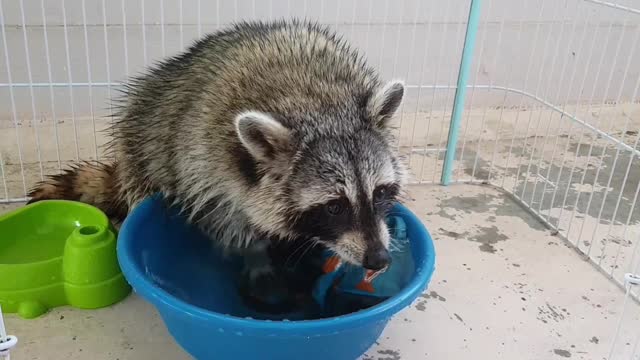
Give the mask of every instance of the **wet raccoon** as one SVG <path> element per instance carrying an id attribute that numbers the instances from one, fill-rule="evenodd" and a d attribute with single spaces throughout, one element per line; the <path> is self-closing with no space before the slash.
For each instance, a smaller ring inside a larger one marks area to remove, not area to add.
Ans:
<path id="1" fill-rule="evenodd" d="M 389 235 L 384 219 L 399 193 L 404 180 L 404 168 L 392 148 L 388 124 L 402 101 L 405 85 L 397 80 L 382 85 L 376 73 L 355 50 L 328 29 L 317 24 L 294 22 L 242 23 L 203 38 L 183 53 L 160 63 L 129 83 L 121 108 L 115 119 L 111 148 L 116 161 L 108 164 L 82 163 L 37 185 L 30 194 L 32 202 L 47 199 L 69 199 L 94 204 L 116 220 L 124 218 L 129 210 L 146 197 L 157 192 L 162 193 L 169 204 L 179 206 L 191 221 L 223 248 L 243 251 L 252 284 L 273 275 L 270 258 L 265 255 L 270 242 L 295 239 L 326 246 L 347 261 L 371 269 L 380 269 L 389 264 Z"/>

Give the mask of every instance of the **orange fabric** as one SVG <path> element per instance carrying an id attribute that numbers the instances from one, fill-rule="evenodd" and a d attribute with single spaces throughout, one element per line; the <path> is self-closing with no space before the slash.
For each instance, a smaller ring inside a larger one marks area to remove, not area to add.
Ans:
<path id="1" fill-rule="evenodd" d="M 372 293 L 376 292 L 371 283 L 364 280 L 362 281 L 356 285 L 356 288 L 361 291 Z"/>
<path id="2" fill-rule="evenodd" d="M 332 256 L 326 261 L 323 267 L 323 272 L 326 273 L 330 273 L 336 271 L 340 264 L 340 259 L 336 256 Z"/>

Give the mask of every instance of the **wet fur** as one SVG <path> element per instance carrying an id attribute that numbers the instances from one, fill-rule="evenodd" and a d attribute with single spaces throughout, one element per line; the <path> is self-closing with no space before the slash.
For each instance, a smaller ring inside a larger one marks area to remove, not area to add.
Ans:
<path id="1" fill-rule="evenodd" d="M 344 218 L 372 231 L 385 232 L 386 226 L 380 225 L 386 208 L 370 198 L 378 182 L 384 181 L 401 186 L 404 182 L 404 167 L 393 152 L 387 123 L 400 99 L 387 100 L 376 95 L 385 91 L 374 70 L 366 65 L 362 57 L 343 40 L 322 25 L 294 22 L 242 23 L 203 38 L 183 53 L 158 64 L 145 74 L 130 81 L 112 129 L 113 139 L 110 148 L 118 162 L 111 164 L 82 163 L 40 184 L 29 194 L 34 202 L 44 199 L 72 199 L 96 205 L 112 217 L 123 218 L 132 207 L 153 193 L 161 192 L 170 204 L 180 207 L 189 220 L 227 249 L 247 248 L 260 239 L 317 238 L 317 234 L 305 230 L 324 217 L 321 204 L 335 197 L 338 190 L 355 206 L 352 218 Z M 261 130 L 245 129 L 249 143 L 259 147 L 253 152 L 238 136 L 238 116 L 254 116 L 249 112 L 269 116 L 286 129 L 285 139 L 262 139 Z M 367 243 L 358 237 L 338 249 L 347 260 L 359 262 Z M 345 223 L 337 236 L 356 231 L 353 226 Z M 365 208 L 379 215 L 362 216 Z M 334 146 L 336 151 L 323 151 Z"/>

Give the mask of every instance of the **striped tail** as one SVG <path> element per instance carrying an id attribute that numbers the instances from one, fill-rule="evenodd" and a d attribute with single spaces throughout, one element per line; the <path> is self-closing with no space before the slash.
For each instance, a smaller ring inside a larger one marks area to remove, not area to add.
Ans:
<path id="1" fill-rule="evenodd" d="M 128 206 L 120 197 L 120 190 L 116 175 L 117 162 L 112 164 L 89 162 L 83 162 L 73 165 L 59 174 L 50 176 L 45 180 L 39 183 L 27 194 L 31 198 L 28 203 L 51 199 L 57 199 L 77 201 L 93 205 L 105 212 L 108 217 L 117 222 L 124 220 L 128 211 Z"/>

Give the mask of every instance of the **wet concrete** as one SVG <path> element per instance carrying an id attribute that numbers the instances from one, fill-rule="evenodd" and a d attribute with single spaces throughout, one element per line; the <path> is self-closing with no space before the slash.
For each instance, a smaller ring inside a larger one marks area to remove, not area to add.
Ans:
<path id="1" fill-rule="evenodd" d="M 562 349 L 554 349 L 553 351 L 555 355 L 560 356 L 558 357 L 570 358 L 572 355 L 570 351 Z"/>
<path id="2" fill-rule="evenodd" d="M 514 192 L 524 199 L 529 199 L 531 205 L 545 211 L 565 205 L 565 209 L 571 211 L 575 208 L 577 213 L 600 219 L 601 223 L 609 224 L 615 213 L 615 222 L 625 223 L 632 209 L 632 200 L 639 185 L 640 177 L 640 160 L 629 151 L 619 150 L 612 146 L 592 145 L 589 142 L 585 144 L 571 143 L 569 149 L 569 156 L 585 158 L 586 166 L 574 167 L 561 166 L 562 156 L 558 156 L 553 163 L 539 162 L 530 165 L 521 165 L 518 169 L 520 174 L 518 182 Z M 630 224 L 640 224 L 640 209 L 635 207 L 629 218 Z M 545 187 L 541 175 L 555 185 Z M 555 190 L 557 186 L 557 195 L 555 199 L 548 193 Z M 533 150 L 529 147 L 524 154 L 532 154 Z M 616 210 L 619 198 L 620 202 Z M 554 218 L 556 224 L 558 219 Z"/>
<path id="3" fill-rule="evenodd" d="M 503 121 L 502 130 L 498 130 L 499 122 L 486 126 L 484 130 L 462 136 L 453 178 L 462 182 L 490 183 L 510 193 L 532 211 L 547 221 L 550 229 L 571 242 L 584 256 L 597 264 L 607 274 L 621 283 L 626 272 L 634 272 L 639 268 L 640 246 L 636 246 L 640 233 L 640 206 L 634 206 L 640 194 L 640 159 L 632 152 L 581 128 L 569 127 L 570 122 L 558 116 L 545 118 L 540 126 L 527 129 L 526 115 L 536 111 L 522 111 L 519 121 L 511 115 Z M 541 230 L 547 228 L 537 219 L 523 213 L 522 207 L 514 202 L 495 207 L 496 199 L 487 196 L 444 199 L 441 207 L 431 213 L 448 220 L 457 220 L 473 213 L 489 214 L 481 227 L 495 225 L 495 216 L 522 215 L 530 227 Z M 619 129 L 628 125 L 626 132 L 611 130 L 611 135 L 622 140 L 626 145 L 638 147 L 638 130 L 640 117 L 628 115 L 639 111 L 635 108 L 605 107 L 581 116 L 597 127 Z M 439 167 L 442 163 L 442 154 L 431 152 L 425 155 L 427 165 L 433 160 Z M 435 165 L 427 175 L 415 173 L 425 179 L 438 178 L 441 170 Z M 465 233 L 454 227 L 443 227 L 440 233 L 445 236 Z M 500 244 L 492 243 L 481 247 L 492 254 Z M 466 239 L 472 238 L 475 232 L 470 232 Z M 421 163 L 414 159 L 413 168 Z M 553 125 L 547 128 L 544 121 Z M 631 122 L 624 126 L 627 118 Z M 638 295 L 639 291 L 631 290 Z"/>
<path id="4" fill-rule="evenodd" d="M 501 241 L 509 239 L 506 235 L 502 234 L 495 225 L 487 227 L 477 227 L 478 232 L 476 235 L 469 237 L 469 240 L 480 243 L 479 249 L 484 252 L 493 253 L 497 251 L 494 245 Z"/>
<path id="5" fill-rule="evenodd" d="M 607 357 L 622 306 L 623 294 L 615 285 L 600 274 L 529 214 L 500 192 L 488 187 L 463 185 L 447 187 L 413 187 L 411 194 L 414 200 L 410 205 L 432 230 L 437 250 L 437 269 L 430 288 L 418 298 L 406 313 L 412 324 L 392 320 L 378 347 L 385 349 L 386 340 L 400 345 L 404 359 L 457 359 L 476 358 L 507 359 L 601 359 Z M 640 322 L 638 308 L 628 311 L 631 320 L 623 326 L 621 338 L 616 344 L 616 354 L 628 354 Z M 479 246 L 493 246 L 494 252 L 483 251 Z M 374 360 L 377 355 L 374 348 L 369 353 Z"/>

